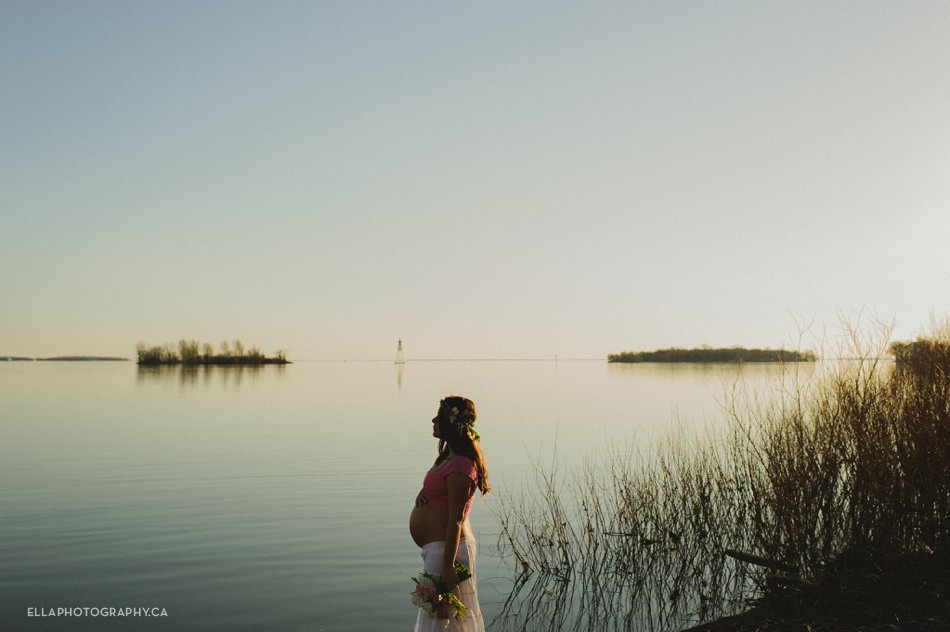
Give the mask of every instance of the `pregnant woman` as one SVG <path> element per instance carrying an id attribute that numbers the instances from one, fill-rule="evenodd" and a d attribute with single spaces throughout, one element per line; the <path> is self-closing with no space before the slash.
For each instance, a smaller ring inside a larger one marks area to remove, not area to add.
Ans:
<path id="1" fill-rule="evenodd" d="M 424 571 L 438 578 L 448 590 L 454 589 L 460 600 L 468 609 L 463 620 L 452 619 L 448 629 L 463 632 L 483 632 L 485 628 L 479 607 L 476 589 L 476 545 L 468 519 L 476 488 L 483 494 L 489 493 L 487 464 L 479 444 L 479 437 L 474 428 L 476 409 L 472 400 L 457 396 L 449 396 L 441 401 L 433 421 L 432 435 L 439 439 L 437 459 L 424 478 L 423 488 L 417 497 L 410 518 L 410 534 L 417 545 L 421 547 Z M 427 616 L 420 607 L 414 632 L 440 632 L 445 629 L 440 622 Z M 468 567 L 473 575 L 460 583 L 454 568 L 455 560 Z"/>

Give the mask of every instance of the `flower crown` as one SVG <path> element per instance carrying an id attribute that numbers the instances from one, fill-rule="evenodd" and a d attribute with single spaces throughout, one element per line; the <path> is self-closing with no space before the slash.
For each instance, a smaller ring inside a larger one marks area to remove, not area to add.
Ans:
<path id="1" fill-rule="evenodd" d="M 474 427 L 475 419 L 474 415 L 468 409 L 460 411 L 458 407 L 454 406 L 449 408 L 447 404 L 443 401 L 440 407 L 440 411 L 446 414 L 448 423 L 454 425 L 460 435 L 468 435 L 473 441 L 479 441 L 480 437 Z"/>

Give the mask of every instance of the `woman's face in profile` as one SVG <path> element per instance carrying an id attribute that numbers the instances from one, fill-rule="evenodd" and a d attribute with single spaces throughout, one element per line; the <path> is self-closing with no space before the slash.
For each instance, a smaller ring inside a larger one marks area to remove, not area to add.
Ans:
<path id="1" fill-rule="evenodd" d="M 433 427 L 432 434 L 435 438 L 440 438 L 439 423 L 439 419 L 437 414 L 432 420 Z"/>

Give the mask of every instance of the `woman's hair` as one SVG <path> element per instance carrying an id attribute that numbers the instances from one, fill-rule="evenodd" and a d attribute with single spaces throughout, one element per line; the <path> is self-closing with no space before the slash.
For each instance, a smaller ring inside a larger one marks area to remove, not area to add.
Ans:
<path id="1" fill-rule="evenodd" d="M 467 398 L 452 395 L 441 400 L 437 415 L 440 438 L 438 456 L 434 465 L 438 465 L 447 459 L 450 453 L 467 457 L 473 460 L 477 467 L 479 478 L 477 485 L 483 495 L 489 493 L 490 489 L 488 482 L 488 466 L 479 442 L 479 436 L 473 427 L 477 416 L 475 404 Z"/>

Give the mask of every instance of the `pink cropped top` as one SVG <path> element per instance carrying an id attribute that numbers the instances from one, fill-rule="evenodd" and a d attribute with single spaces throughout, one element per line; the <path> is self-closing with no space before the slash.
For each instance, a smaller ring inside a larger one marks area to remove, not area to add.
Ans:
<path id="1" fill-rule="evenodd" d="M 439 467 L 429 470 L 424 479 L 423 490 L 430 504 L 438 508 L 448 509 L 447 487 L 444 478 L 450 474 L 457 473 L 463 474 L 470 478 L 477 488 L 478 482 L 478 468 L 474 461 L 468 457 L 456 455 L 443 462 Z M 467 516 L 471 508 L 474 497 L 474 488 L 464 507 L 463 516 Z"/>

